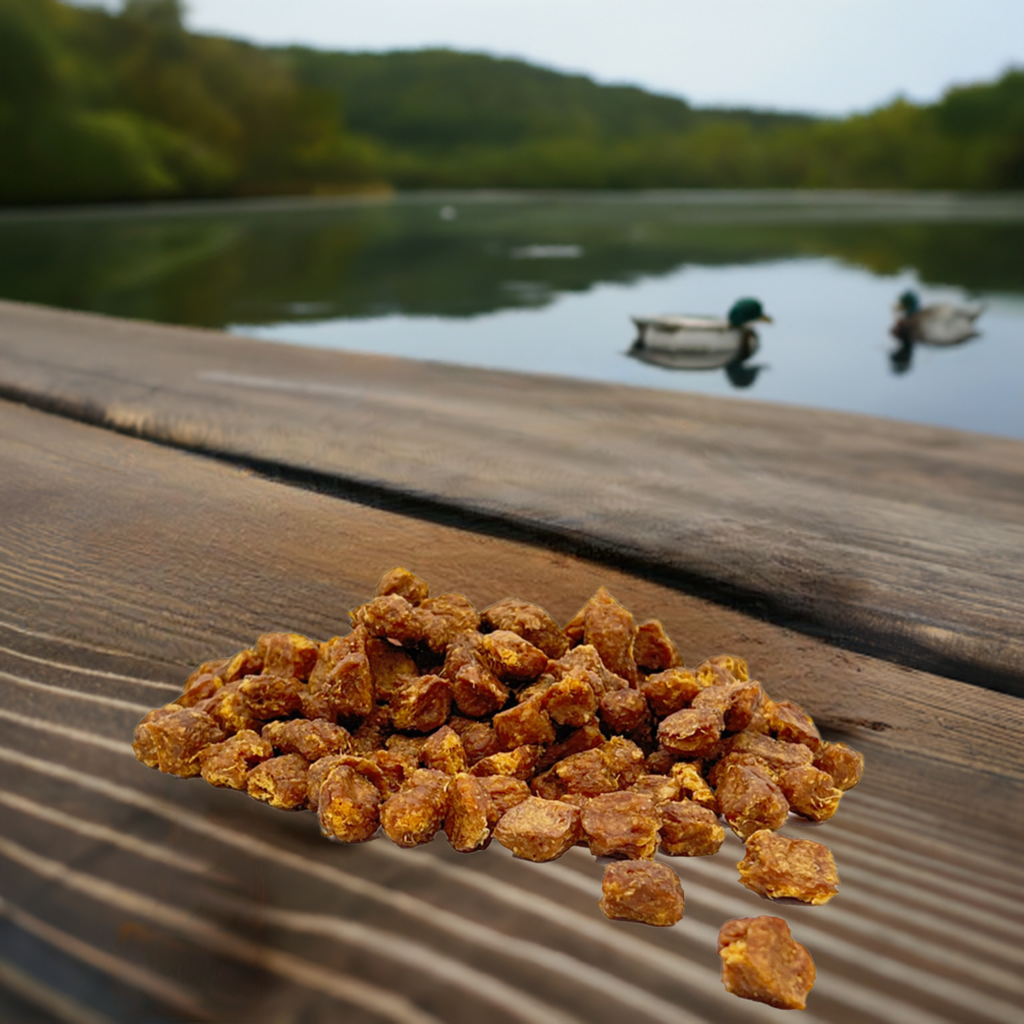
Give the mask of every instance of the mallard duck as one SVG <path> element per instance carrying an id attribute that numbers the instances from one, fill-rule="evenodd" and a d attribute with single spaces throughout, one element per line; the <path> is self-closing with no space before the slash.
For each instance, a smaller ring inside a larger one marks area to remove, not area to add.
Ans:
<path id="1" fill-rule="evenodd" d="M 894 309 L 900 315 L 891 330 L 892 335 L 907 345 L 917 342 L 932 345 L 956 345 L 976 336 L 975 322 L 985 308 L 980 304 L 960 306 L 949 303 L 938 303 L 922 307 L 916 293 L 909 289 L 900 296 Z"/>
<path id="2" fill-rule="evenodd" d="M 725 318 L 698 316 L 668 315 L 646 318 L 632 317 L 639 333 L 630 352 L 635 355 L 640 351 L 686 353 L 699 361 L 704 357 L 708 360 L 706 368 L 720 367 L 737 357 L 743 358 L 752 353 L 757 343 L 756 334 L 750 325 L 755 322 L 773 322 L 764 312 L 761 302 L 752 298 L 742 298 L 735 302 Z M 689 368 L 704 368 L 693 365 Z"/>

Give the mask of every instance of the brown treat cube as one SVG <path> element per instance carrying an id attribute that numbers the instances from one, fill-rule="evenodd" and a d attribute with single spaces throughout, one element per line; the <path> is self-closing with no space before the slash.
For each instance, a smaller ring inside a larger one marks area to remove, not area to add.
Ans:
<path id="1" fill-rule="evenodd" d="M 713 811 L 691 800 L 672 801 L 661 808 L 660 850 L 669 856 L 711 856 L 718 852 L 724 840 L 725 831 Z"/>
<path id="2" fill-rule="evenodd" d="M 354 627 L 363 626 L 371 637 L 389 638 L 403 645 L 414 645 L 424 640 L 425 630 L 424 616 L 420 606 L 414 605 L 398 594 L 389 594 L 377 597 L 351 611 L 350 618 Z"/>
<path id="3" fill-rule="evenodd" d="M 332 754 L 345 753 L 351 751 L 351 737 L 347 730 L 335 724 L 320 720 L 309 721 L 298 719 L 294 720 L 270 722 L 263 727 L 262 737 L 272 743 L 275 749 L 282 753 L 298 753 L 311 762 Z"/>
<path id="4" fill-rule="evenodd" d="M 291 678 L 264 674 L 259 676 L 248 676 L 238 683 L 238 692 L 248 706 L 253 716 L 261 721 L 288 716 L 301 709 L 301 693 L 305 688 L 298 678 Z"/>
<path id="5" fill-rule="evenodd" d="M 324 781 L 334 769 L 343 766 L 350 768 L 375 786 L 379 792 L 383 792 L 384 782 L 383 775 L 375 760 L 359 755 L 346 753 L 329 755 L 318 759 L 310 765 L 307 780 L 307 805 L 314 811 L 318 809 L 320 791 Z"/>
<path id="6" fill-rule="evenodd" d="M 691 708 L 678 711 L 670 715 L 660 723 L 657 732 L 659 744 L 675 754 L 690 758 L 703 758 L 714 752 L 718 746 L 723 724 L 721 716 L 715 711 L 708 709 L 695 709 Z"/>
<path id="7" fill-rule="evenodd" d="M 415 769 L 419 764 L 423 749 L 427 741 L 427 737 L 421 736 L 412 737 L 399 734 L 388 736 L 385 745 L 386 749 L 397 757 L 410 764 L 410 771 Z"/>
<path id="8" fill-rule="evenodd" d="M 864 763 L 863 755 L 844 743 L 824 741 L 815 752 L 813 760 L 814 766 L 828 773 L 832 777 L 835 787 L 845 792 L 857 785 L 863 773 Z"/>
<path id="9" fill-rule="evenodd" d="M 578 808 L 564 802 L 547 800 L 531 796 L 506 812 L 495 827 L 493 835 L 496 840 L 519 858 L 539 862 L 552 860 L 561 856 L 577 842 L 581 835 L 580 812 Z"/>
<path id="10" fill-rule="evenodd" d="M 600 754 L 611 773 L 616 777 L 619 789 L 630 786 L 644 773 L 645 757 L 640 747 L 630 740 L 620 737 L 613 737 L 599 748 Z"/>
<path id="11" fill-rule="evenodd" d="M 717 815 L 718 811 L 718 802 L 715 794 L 702 775 L 698 764 L 687 762 L 681 762 L 673 765 L 670 771 L 671 776 L 679 784 L 680 799 L 689 799 L 700 805 L 709 809 Z"/>
<path id="12" fill-rule="evenodd" d="M 459 852 L 468 853 L 484 847 L 489 840 L 492 819 L 496 820 L 495 806 L 481 780 L 467 774 L 460 774 L 453 779 L 448 792 L 448 809 L 444 824 L 444 830 L 451 846 Z"/>
<path id="13" fill-rule="evenodd" d="M 546 745 L 555 741 L 555 731 L 548 714 L 544 709 L 539 698 L 518 705 L 495 715 L 493 719 L 493 726 L 502 749 L 510 750 L 520 746 L 531 744 Z"/>
<path id="14" fill-rule="evenodd" d="M 321 645 L 318 661 L 310 677 L 309 689 L 313 694 L 325 694 L 335 714 L 346 718 L 365 717 L 373 710 L 375 693 L 373 678 L 367 648 L 369 637 L 364 626 L 358 626 L 345 637 L 335 638 Z"/>
<path id="15" fill-rule="evenodd" d="M 505 813 L 525 800 L 531 795 L 527 783 L 521 780 L 502 775 L 480 776 L 478 781 L 491 801 L 489 824 L 492 829 Z"/>
<path id="16" fill-rule="evenodd" d="M 615 792 L 619 790 L 619 778 L 610 768 L 602 756 L 600 747 L 567 757 L 555 764 L 552 770 L 559 792 L 580 793 L 587 796 L 595 796 L 599 794 Z"/>
<path id="17" fill-rule="evenodd" d="M 244 730 L 220 743 L 211 745 L 198 754 L 202 777 L 209 783 L 215 786 L 243 790 L 247 789 L 247 777 L 250 770 L 257 764 L 273 757 L 274 752 L 272 744 L 251 730 Z"/>
<path id="18" fill-rule="evenodd" d="M 533 777 L 529 784 L 530 793 L 545 799 L 554 800 L 560 799 L 565 792 L 554 768 Z"/>
<path id="19" fill-rule="evenodd" d="M 760 756 L 750 753 L 729 753 L 714 763 L 707 774 L 707 780 L 712 786 L 717 787 L 726 770 L 733 765 L 751 767 L 756 767 L 768 774 L 771 779 L 777 783 L 780 774 L 766 761 Z"/>
<path id="20" fill-rule="evenodd" d="M 461 738 L 468 763 L 471 767 L 483 758 L 499 752 L 501 748 L 496 734 L 491 726 L 485 723 L 457 717 L 453 717 L 449 724 Z"/>
<path id="21" fill-rule="evenodd" d="M 193 709 L 209 714 L 220 727 L 230 734 L 247 729 L 260 730 L 262 721 L 256 716 L 250 703 L 240 691 L 242 680 L 223 685 L 209 698 L 198 702 Z"/>
<path id="22" fill-rule="evenodd" d="M 485 609 L 482 615 L 482 624 L 493 630 L 509 631 L 517 634 L 542 651 L 550 658 L 559 659 L 569 648 L 568 638 L 543 608 L 514 598 L 507 598 Z"/>
<path id="23" fill-rule="evenodd" d="M 667 775 L 651 774 L 643 774 L 629 788 L 631 792 L 638 793 L 648 797 L 659 807 L 669 802 L 679 799 L 680 787 L 679 781 Z"/>
<path id="24" fill-rule="evenodd" d="M 264 663 L 263 654 L 255 648 L 249 648 L 239 652 L 231 658 L 220 673 L 225 683 L 236 682 L 249 675 L 260 675 L 264 669 Z"/>
<path id="25" fill-rule="evenodd" d="M 758 894 L 772 899 L 791 898 L 813 905 L 821 905 L 831 900 L 838 892 L 839 878 L 833 857 L 828 847 L 809 840 L 789 838 L 767 830 L 760 830 L 747 837 L 745 857 L 737 864 L 741 883 Z"/>
<path id="26" fill-rule="evenodd" d="M 651 724 L 651 714 L 647 700 L 639 690 L 627 689 L 605 691 L 600 698 L 600 717 L 606 728 L 615 734 L 626 735 L 632 734 Z"/>
<path id="27" fill-rule="evenodd" d="M 441 828 L 447 815 L 449 806 L 447 777 L 442 775 L 444 782 L 431 778 L 425 779 L 423 784 L 416 784 L 418 773 L 414 773 L 406 787 L 383 802 L 380 808 L 380 823 L 386 835 L 397 845 L 404 848 L 411 848 L 429 842 Z"/>
<path id="28" fill-rule="evenodd" d="M 675 925 L 682 919 L 684 912 L 684 895 L 678 876 L 667 865 L 643 859 L 619 861 L 607 865 L 603 881 L 603 895 L 599 905 L 606 917 L 613 920 L 623 920 L 664 927 Z"/>
<path id="29" fill-rule="evenodd" d="M 147 738 L 139 746 L 150 756 L 154 756 L 160 771 L 182 777 L 193 777 L 200 774 L 199 754 L 206 748 L 225 739 L 225 733 L 209 715 L 195 708 L 185 708 L 160 716 L 146 717 L 138 728 Z"/>
<path id="30" fill-rule="evenodd" d="M 555 682 L 568 674 L 587 679 L 599 696 L 607 690 L 627 689 L 630 685 L 626 680 L 609 669 L 603 662 L 597 649 L 591 645 L 581 645 L 570 650 L 561 659 L 549 662 L 544 678 L 550 677 Z"/>
<path id="31" fill-rule="evenodd" d="M 504 629 L 482 636 L 478 642 L 479 649 L 494 673 L 504 682 L 514 686 L 520 686 L 536 679 L 547 667 L 549 658 L 545 653 L 516 633 Z"/>
<path id="32" fill-rule="evenodd" d="M 722 715 L 726 732 L 738 732 L 744 730 L 749 726 L 755 713 L 761 705 L 765 694 L 758 681 L 749 681 L 743 682 L 718 683 L 701 691 L 692 701 L 693 708 L 710 709 Z"/>
<path id="33" fill-rule="evenodd" d="M 747 664 L 744 659 L 731 655 L 718 655 L 707 659 L 699 664 L 693 671 L 702 688 L 714 685 L 718 683 L 727 683 L 735 681 L 745 682 L 750 678 Z"/>
<path id="34" fill-rule="evenodd" d="M 388 641 L 380 638 L 369 637 L 365 644 L 365 652 L 369 662 L 373 693 L 378 700 L 386 701 L 390 699 L 394 692 L 406 683 L 420 675 L 415 661 L 408 652 Z"/>
<path id="35" fill-rule="evenodd" d="M 262 762 L 250 771 L 247 780 L 247 790 L 250 796 L 280 809 L 297 809 L 305 806 L 307 802 L 307 781 L 309 762 L 299 754 L 286 754 Z"/>
<path id="36" fill-rule="evenodd" d="M 744 841 L 757 830 L 766 829 L 773 831 L 781 827 L 788 817 L 789 805 L 781 789 L 774 783 L 766 772 L 756 767 L 733 765 L 724 772 L 715 793 L 721 812 L 732 829 Z"/>
<path id="37" fill-rule="evenodd" d="M 777 782 L 785 795 L 792 811 L 810 820 L 818 822 L 827 820 L 835 814 L 842 796 L 842 791 L 834 786 L 832 776 L 825 772 L 812 766 L 803 765 L 787 770 L 778 777 Z"/>
<path id="38" fill-rule="evenodd" d="M 175 703 L 182 707 L 192 707 L 198 702 L 211 696 L 227 682 L 223 677 L 223 673 L 231 659 L 221 659 L 204 662 L 187 678 L 181 696 L 176 699 Z"/>
<path id="39" fill-rule="evenodd" d="M 396 567 L 384 573 L 379 581 L 375 590 L 375 597 L 397 594 L 413 604 L 418 604 L 427 599 L 429 595 L 429 588 L 425 581 L 402 567 Z"/>
<path id="40" fill-rule="evenodd" d="M 461 713 L 475 719 L 489 715 L 503 708 L 508 699 L 510 691 L 481 659 L 474 642 L 468 635 L 449 647 L 441 674 L 452 682 L 454 700 Z"/>
<path id="41" fill-rule="evenodd" d="M 352 734 L 352 751 L 368 755 L 378 749 L 383 748 L 387 737 L 391 734 L 391 715 L 390 710 L 386 705 L 375 708 L 358 726 Z"/>
<path id="42" fill-rule="evenodd" d="M 592 721 L 568 734 L 564 739 L 549 746 L 542 752 L 538 761 L 538 768 L 545 769 L 565 758 L 604 745 L 605 739 L 596 721 Z"/>
<path id="43" fill-rule="evenodd" d="M 372 752 L 368 755 L 368 759 L 376 766 L 380 773 L 379 779 L 368 772 L 364 773 L 377 785 L 382 797 L 387 797 L 400 790 L 413 770 L 406 761 L 387 750 L 380 749 Z"/>
<path id="44" fill-rule="evenodd" d="M 462 741 L 456 732 L 448 726 L 442 726 L 439 730 L 429 736 L 421 751 L 421 761 L 424 767 L 441 771 L 449 775 L 467 772 L 467 760 Z"/>
<path id="45" fill-rule="evenodd" d="M 646 774 L 670 774 L 672 767 L 680 760 L 680 755 L 674 754 L 663 747 L 659 747 L 648 755 L 645 761 L 644 770 Z"/>
<path id="46" fill-rule="evenodd" d="M 543 705 L 553 721 L 560 725 L 578 728 L 593 720 L 598 706 L 598 700 L 592 685 L 584 678 L 568 675 L 547 688 L 542 699 Z"/>
<path id="47" fill-rule="evenodd" d="M 321 784 L 317 811 L 321 831 L 324 836 L 346 843 L 362 842 L 373 837 L 379 825 L 379 809 L 380 797 L 376 787 L 350 767 L 341 765 L 331 770 Z"/>
<path id="48" fill-rule="evenodd" d="M 789 927 L 783 919 L 770 916 L 729 920 L 721 928 L 717 947 L 722 961 L 722 981 L 727 991 L 740 997 L 764 1003 L 779 1009 L 805 1009 L 807 995 L 816 981 L 814 963 L 805 947 L 793 939 Z"/>
<path id="49" fill-rule="evenodd" d="M 260 671 L 262 675 L 291 679 L 307 680 L 315 665 L 319 654 L 319 645 L 306 637 L 293 633 L 267 633 L 259 637 L 255 646 L 255 655 L 257 663 L 261 663 L 262 667 Z"/>
<path id="50" fill-rule="evenodd" d="M 300 717 L 310 720 L 321 720 L 337 725 L 338 714 L 327 692 L 313 693 L 307 687 L 300 690 Z"/>
<path id="51" fill-rule="evenodd" d="M 643 694 L 656 717 L 662 718 L 689 706 L 701 690 L 693 673 L 683 668 L 673 668 L 647 677 L 639 685 L 639 690 Z"/>
<path id="52" fill-rule="evenodd" d="M 655 618 L 638 626 L 634 644 L 634 656 L 638 667 L 649 672 L 660 672 L 671 668 L 683 666 L 683 660 L 673 642 L 666 634 L 661 622 Z"/>
<path id="53" fill-rule="evenodd" d="M 589 799 L 582 813 L 581 822 L 584 835 L 594 856 L 612 856 L 635 860 L 653 858 L 658 846 L 660 818 L 651 797 L 632 792 L 616 792 L 595 796 Z"/>
<path id="54" fill-rule="evenodd" d="M 437 675 L 425 675 L 409 683 L 395 694 L 390 704 L 392 725 L 399 730 L 427 733 L 436 730 L 446 722 L 450 711 L 452 689 L 449 681 Z"/>
<path id="55" fill-rule="evenodd" d="M 182 705 L 175 702 L 148 712 L 140 721 L 134 731 L 133 749 L 138 760 L 151 768 L 157 769 L 158 765 L 158 756 L 156 740 L 156 733 L 149 727 L 161 719 L 184 709 Z"/>
<path id="56" fill-rule="evenodd" d="M 542 748 L 532 745 L 525 745 L 511 751 L 499 753 L 483 758 L 472 767 L 471 774 L 477 777 L 493 775 L 504 775 L 525 781 L 531 779 Z"/>
<path id="57" fill-rule="evenodd" d="M 634 639 L 638 630 L 632 614 L 610 595 L 602 586 L 587 605 L 584 618 L 584 643 L 595 647 L 605 666 L 612 672 L 626 680 L 628 684 L 635 686 L 638 679 L 637 665 L 634 656 Z"/>
<path id="58" fill-rule="evenodd" d="M 813 752 L 821 745 L 822 741 L 819 731 L 810 716 L 797 704 L 790 700 L 772 702 L 766 714 L 770 730 L 778 740 L 794 744 L 803 744 Z"/>
<path id="59" fill-rule="evenodd" d="M 749 728 L 727 739 L 724 743 L 723 750 L 726 755 L 733 753 L 742 753 L 751 754 L 762 759 L 770 768 L 773 773 L 780 774 L 790 768 L 812 764 L 813 754 L 809 748 L 802 744 L 783 742 L 762 733 L 751 731 Z"/>
<path id="60" fill-rule="evenodd" d="M 430 649 L 436 654 L 442 654 L 447 646 L 461 634 L 478 630 L 480 623 L 480 616 L 470 601 L 461 594 L 451 593 L 424 600 L 419 607 L 423 632 L 423 638 Z"/>

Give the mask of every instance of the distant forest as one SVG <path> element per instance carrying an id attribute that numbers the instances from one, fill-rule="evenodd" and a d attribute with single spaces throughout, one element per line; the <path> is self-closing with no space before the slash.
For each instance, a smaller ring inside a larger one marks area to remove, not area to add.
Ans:
<path id="1" fill-rule="evenodd" d="M 272 49 L 188 32 L 183 26 L 181 0 L 125 0 L 119 13 L 69 6 L 54 0 L 0 0 L 0 205 L 166 198 L 341 192 L 358 189 L 477 187 L 596 189 L 789 187 L 999 190 L 1024 188 L 1024 70 L 1009 70 L 994 82 L 952 88 L 933 106 L 898 101 L 869 113 L 836 120 L 742 110 L 694 108 L 683 100 L 542 69 L 523 62 L 441 50 L 371 54 L 333 53 L 303 48 Z"/>

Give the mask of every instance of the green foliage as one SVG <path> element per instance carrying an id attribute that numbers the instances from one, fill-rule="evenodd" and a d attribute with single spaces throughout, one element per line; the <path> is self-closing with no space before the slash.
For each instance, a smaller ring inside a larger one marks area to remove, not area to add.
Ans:
<path id="1" fill-rule="evenodd" d="M 55 0 L 0 0 L 0 204 L 337 191 L 377 183 L 407 188 L 494 187 L 596 189 L 742 187 L 1024 189 L 1024 70 L 1008 70 L 997 82 L 953 88 L 935 105 L 922 106 L 899 100 L 879 110 L 841 120 L 737 110 L 695 109 L 685 101 L 487 56 L 436 50 L 379 54 L 328 53 L 302 48 L 262 49 L 236 41 L 190 34 L 182 24 L 182 0 L 125 0 L 120 14 L 66 5 Z"/>

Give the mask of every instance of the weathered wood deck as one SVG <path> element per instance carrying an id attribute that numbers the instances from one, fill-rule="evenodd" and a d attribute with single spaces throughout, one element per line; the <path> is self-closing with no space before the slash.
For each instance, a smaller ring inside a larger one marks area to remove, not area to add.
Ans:
<path id="1" fill-rule="evenodd" d="M 767 912 L 783 916 L 814 954 L 820 976 L 805 1019 L 825 1022 L 1019 1021 L 1023 1002 L 1024 705 L 1019 698 L 848 649 L 737 610 L 764 589 L 779 593 L 768 611 L 829 633 L 827 606 L 861 617 L 842 639 L 884 647 L 910 635 L 905 662 L 940 658 L 951 676 L 991 639 L 1000 686 L 1019 682 L 1020 444 L 947 434 L 802 413 L 643 392 L 625 409 L 607 401 L 618 390 L 563 383 L 523 378 L 270 347 L 206 335 L 7 306 L 0 308 L 0 386 L 37 404 L 169 442 L 286 466 L 283 482 L 238 465 L 120 435 L 8 401 L 0 405 L 0 1021 L 24 1021 L 590 1021 L 741 1022 L 773 1019 L 775 1011 L 728 996 L 718 982 L 717 929 L 726 918 Z M 323 842 L 311 814 L 286 815 L 201 782 L 162 777 L 136 763 L 127 744 L 142 710 L 171 699 L 192 664 L 242 647 L 265 629 L 292 628 L 321 639 L 345 628 L 345 614 L 392 564 L 406 564 L 440 590 L 459 589 L 481 607 L 513 592 L 566 620 L 602 582 L 639 616 L 660 616 L 689 662 L 726 649 L 744 654 L 771 694 L 790 696 L 868 755 L 868 773 L 831 822 L 808 833 L 834 849 L 844 885 L 826 908 L 772 907 L 737 884 L 735 840 L 717 858 L 675 862 L 688 897 L 685 921 L 665 931 L 607 923 L 596 906 L 601 868 L 579 852 L 544 867 L 515 862 L 498 848 L 460 858 L 442 841 L 407 852 L 380 841 L 352 849 Z M 864 464 L 862 484 L 846 486 L 853 519 L 886 510 L 886 532 L 856 532 L 835 503 L 819 506 L 840 466 Z M 680 494 L 672 528 L 705 544 L 655 573 L 661 551 L 652 538 Z M 636 489 L 587 477 L 573 464 L 623 473 L 647 436 L 653 451 Z M 845 562 L 833 553 L 828 587 L 810 588 L 832 528 L 847 531 Z M 776 514 L 809 500 L 806 545 L 780 527 Z M 973 508 L 975 530 L 944 546 L 935 522 L 966 523 Z M 585 550 L 592 529 L 599 562 L 543 542 L 557 534 Z M 578 425 L 552 450 L 541 436 L 551 423 Z M 939 608 L 949 629 L 930 645 L 920 639 Z M 870 625 L 880 606 L 905 617 L 888 631 Z M 696 570 L 721 556 L 737 581 Z M 296 485 L 287 470 L 304 469 L 327 493 Z M 629 446 L 609 433 L 618 415 L 633 431 Z M 934 590 L 915 597 L 913 585 L 932 574 Z M 700 496 L 730 527 L 715 530 Z M 915 469 L 912 442 L 932 440 Z M 859 561 L 852 550 L 855 535 L 873 550 Z M 669 440 L 688 436 L 690 449 L 672 454 Z M 743 563 L 758 570 L 753 584 L 738 579 Z M 227 384 L 226 373 L 250 378 L 249 386 Z M 352 479 L 359 502 L 339 497 Z M 786 593 L 805 586 L 786 612 Z"/>

